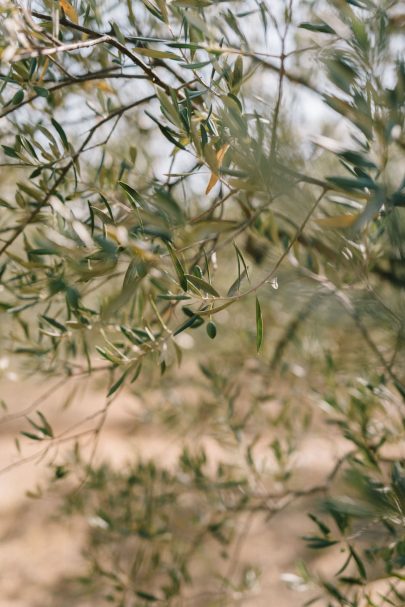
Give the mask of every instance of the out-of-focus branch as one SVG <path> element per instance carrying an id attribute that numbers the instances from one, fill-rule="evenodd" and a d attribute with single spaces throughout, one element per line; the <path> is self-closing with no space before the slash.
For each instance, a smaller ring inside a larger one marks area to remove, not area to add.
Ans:
<path id="1" fill-rule="evenodd" d="M 288 345 L 295 336 L 301 325 L 323 300 L 322 293 L 316 292 L 305 304 L 299 311 L 297 315 L 288 323 L 281 338 L 278 342 L 274 350 L 272 358 L 270 362 L 270 370 L 273 371 L 279 366 L 285 351 Z"/>
<path id="2" fill-rule="evenodd" d="M 393 370 L 390 364 L 388 363 L 383 354 L 371 336 L 366 326 L 348 296 L 325 276 L 318 275 L 305 268 L 300 268 L 301 273 L 322 285 L 328 292 L 334 295 L 343 308 L 353 320 L 358 328 L 364 339 L 391 380 L 404 401 L 405 401 L 405 387 L 401 380 Z"/>

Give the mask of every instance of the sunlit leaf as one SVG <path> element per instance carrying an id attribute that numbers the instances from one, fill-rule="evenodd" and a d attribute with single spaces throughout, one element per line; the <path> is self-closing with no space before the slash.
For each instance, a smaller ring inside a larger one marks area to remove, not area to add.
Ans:
<path id="1" fill-rule="evenodd" d="M 137 47 L 133 49 L 135 53 L 148 57 L 155 59 L 170 59 L 178 61 L 181 60 L 181 57 L 174 53 L 169 51 L 163 51 L 155 49 Z"/>
<path id="2" fill-rule="evenodd" d="M 222 164 L 224 157 L 226 153 L 229 148 L 229 144 L 224 144 L 216 153 L 216 158 L 214 162 L 216 169 L 219 170 Z M 213 172 L 211 176 L 205 192 L 207 195 L 211 191 L 218 181 L 219 177 L 218 173 Z"/>
<path id="3" fill-rule="evenodd" d="M 321 218 L 315 220 L 317 224 L 323 228 L 328 229 L 333 229 L 348 228 L 353 226 L 359 217 L 361 213 L 355 213 L 353 214 L 339 215 L 337 216 Z"/>
<path id="4" fill-rule="evenodd" d="M 60 0 L 60 5 L 68 19 L 75 23 L 78 23 L 78 15 L 75 9 L 71 3 L 67 0 Z"/>

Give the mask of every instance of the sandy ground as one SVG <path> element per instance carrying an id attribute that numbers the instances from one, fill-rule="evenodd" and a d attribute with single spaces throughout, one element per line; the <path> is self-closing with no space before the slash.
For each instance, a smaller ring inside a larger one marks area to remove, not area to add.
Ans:
<path id="1" fill-rule="evenodd" d="M 14 440 L 21 428 L 29 429 L 22 419 L 10 420 L 6 417 L 0 425 L 0 455 L 2 471 L 0 475 L 0 607 L 62 607 L 66 606 L 89 607 L 84 601 L 74 602 L 60 594 L 56 597 L 51 595 L 61 579 L 81 573 L 85 565 L 81 552 L 84 534 L 84 521 L 75 517 L 62 521 L 53 515 L 59 510 L 60 498 L 57 493 L 47 493 L 39 499 L 26 497 L 26 491 L 35 492 L 49 475 L 49 469 L 40 462 L 27 461 L 21 462 L 21 457 L 28 458 L 38 450 L 38 444 L 22 446 L 22 456 L 17 453 Z M 312 528 L 306 517 L 312 503 L 306 498 L 298 501 L 273 521 L 256 520 L 240 549 L 241 561 L 256 562 L 262 570 L 261 584 L 250 598 L 241 602 L 235 596 L 235 604 L 247 607 L 300 607 L 309 594 L 290 591 L 281 579 L 282 573 L 294 571 L 294 565 L 298 558 L 309 555 L 299 538 Z M 127 394 L 119 397 L 110 414 L 101 437 L 97 454 L 99 458 L 106 457 L 117 466 L 137 453 L 170 463 L 170 458 L 176 458 L 176 444 L 166 444 L 163 437 L 149 432 L 145 435 L 127 432 L 133 421 L 134 397 Z M 331 470 L 334 458 L 341 447 L 320 436 L 313 435 L 304 442 L 300 457 L 301 475 L 315 485 Z M 1 394 L 12 412 L 21 411 L 44 391 L 44 386 L 37 382 L 3 382 Z M 73 425 L 83 418 L 83 403 L 86 403 L 86 416 L 97 410 L 103 403 L 102 393 L 88 387 L 63 414 L 63 428 Z M 67 387 L 54 391 L 41 408 L 57 426 L 58 413 L 68 394 Z"/>

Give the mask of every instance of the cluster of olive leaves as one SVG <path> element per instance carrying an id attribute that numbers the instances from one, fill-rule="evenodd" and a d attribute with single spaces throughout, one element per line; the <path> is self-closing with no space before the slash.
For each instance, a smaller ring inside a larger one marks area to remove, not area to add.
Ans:
<path id="1" fill-rule="evenodd" d="M 384 377 L 403 398 L 405 390 L 399 374 L 403 325 L 400 290 L 403 286 L 403 233 L 404 179 L 400 172 L 404 149 L 405 67 L 400 58 L 402 15 L 396 2 L 334 1 L 297 5 L 293 1 L 273 7 L 258 1 L 216 2 L 193 0 L 127 2 L 124 8 L 111 3 L 3 3 L 1 9 L 1 132 L 4 179 L 0 225 L 1 314 L 13 322 L 3 324 L 2 341 L 13 355 L 21 355 L 31 371 L 79 376 L 94 371 L 110 372 L 109 399 L 140 376 L 142 363 L 157 362 L 162 373 L 182 356 L 180 335 L 204 325 L 209 338 L 218 340 L 216 314 L 252 301 L 257 350 L 261 350 L 265 333 L 263 297 L 289 262 L 298 280 L 335 299 L 363 338 Z M 323 134 L 310 143 L 308 134 L 288 126 L 287 100 L 306 95 L 332 109 L 344 127 L 341 142 Z M 360 307 L 370 294 L 388 346 L 375 337 L 371 316 Z M 55 440 L 50 424 L 42 417 L 30 433 L 32 440 Z M 350 600 L 332 585 L 324 587 L 338 605 Z M 305 311 L 287 327 L 287 341 L 305 315 Z M 280 340 L 272 360 L 281 360 L 286 344 Z M 326 527 L 320 522 L 325 547 L 333 544 Z M 365 455 L 380 449 L 366 442 Z"/>

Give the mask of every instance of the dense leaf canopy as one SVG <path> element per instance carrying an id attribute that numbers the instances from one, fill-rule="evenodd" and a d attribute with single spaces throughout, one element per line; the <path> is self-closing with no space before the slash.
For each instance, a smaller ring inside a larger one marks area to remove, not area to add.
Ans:
<path id="1" fill-rule="evenodd" d="M 221 0 L 53 1 L 19 3 L 4 0 L 0 8 L 0 123 L 2 191 L 0 201 L 0 303 L 2 352 L 19 359 L 28 372 L 77 377 L 96 371 L 108 377 L 107 404 L 139 378 L 171 372 L 187 353 L 187 335 L 197 335 L 209 356 L 221 351 L 221 339 L 241 340 L 245 348 L 264 352 L 267 373 L 288 368 L 287 350 L 303 323 L 316 312 L 319 331 L 339 336 L 338 318 L 343 317 L 361 353 L 344 356 L 341 368 L 365 379 L 359 392 L 343 400 L 325 395 L 332 421 L 355 450 L 334 469 L 322 491 L 331 485 L 341 465 L 348 465 L 359 502 L 325 501 L 326 516 L 334 521 L 336 532 L 314 515 L 315 534 L 307 539 L 311 548 L 328 548 L 342 541 L 349 557 L 335 581 L 315 580 L 327 605 L 375 605 L 367 599 L 367 572 L 348 531 L 351 518 L 377 522 L 392 538 L 373 552 L 384 561 L 388 578 L 403 566 L 403 474 L 399 458 L 384 467 L 383 444 L 398 441 L 403 431 L 405 386 L 403 378 L 405 189 L 404 162 L 405 75 L 402 2 L 362 0 L 289 1 Z M 182 454 L 183 473 L 172 477 L 147 466 L 128 473 L 141 493 L 156 478 L 162 493 L 178 490 L 185 469 L 192 478 L 190 492 L 211 494 L 241 510 L 262 510 L 265 503 L 246 490 L 238 502 L 235 476 L 210 482 L 203 472 L 204 457 Z M 47 419 L 39 412 L 25 438 L 52 443 L 57 438 Z M 187 583 L 186 561 L 182 559 L 164 598 L 181 595 L 181 575 Z M 152 581 L 150 592 L 138 588 L 134 595 L 141 605 L 164 600 Z M 108 486 L 108 471 L 91 470 L 93 486 Z M 208 365 L 204 372 L 217 394 L 225 387 Z M 282 468 L 284 450 L 274 442 L 273 453 Z M 206 531 L 222 538 L 223 520 Z M 310 573 L 301 570 L 302 583 L 309 583 Z M 103 508 L 114 510 L 114 501 L 107 498 Z M 117 514 L 116 526 L 129 524 Z M 400 600 L 389 590 L 391 605 Z M 118 486 L 128 480 L 113 477 Z M 365 363 L 373 370 L 363 375 Z"/>

